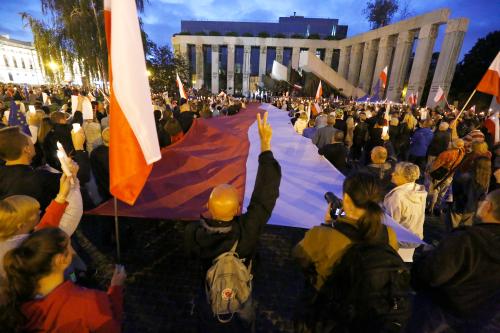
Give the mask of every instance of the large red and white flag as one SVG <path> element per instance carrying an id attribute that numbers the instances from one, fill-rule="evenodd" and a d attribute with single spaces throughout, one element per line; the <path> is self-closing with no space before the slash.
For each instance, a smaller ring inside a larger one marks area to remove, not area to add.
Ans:
<path id="1" fill-rule="evenodd" d="M 385 89 L 387 82 L 387 80 L 388 66 L 385 66 L 381 73 L 380 72 L 379 78 L 382 84 L 382 88 Z"/>
<path id="2" fill-rule="evenodd" d="M 182 82 L 177 72 L 176 75 L 176 82 L 179 90 L 179 94 L 181 98 L 188 99 Z"/>
<path id="3" fill-rule="evenodd" d="M 439 86 L 435 96 L 434 98 L 434 102 L 437 103 L 438 103 L 444 99 L 444 90 Z"/>
<path id="4" fill-rule="evenodd" d="M 480 82 L 476 88 L 476 90 L 485 93 L 496 96 L 497 103 L 500 103 L 500 50 L 489 67 L 487 71 Z"/>
<path id="5" fill-rule="evenodd" d="M 146 68 L 145 60 L 135 1 L 131 0 L 104 0 L 106 37 L 108 49 L 110 90 L 110 142 L 109 146 L 110 182 L 110 192 L 118 199 L 128 204 L 133 205 L 143 188 L 152 169 L 152 164 L 161 159 L 161 155 L 157 135 Z"/>
<path id="6" fill-rule="evenodd" d="M 133 207 L 119 203 L 119 214 L 132 217 L 195 220 L 207 212 L 207 201 L 214 186 L 226 183 L 234 185 L 239 194 L 242 207 L 247 207 L 251 199 L 259 166 L 260 144 L 258 129 L 255 119 L 257 112 L 269 111 L 268 120 L 273 129 L 272 145 L 274 155 L 281 165 L 283 172 L 280 187 L 280 195 L 273 210 L 269 223 L 275 225 L 306 228 L 312 228 L 323 218 L 325 205 L 323 196 L 325 192 L 331 191 L 340 197 L 342 193 L 342 184 L 345 177 L 322 156 L 317 153 L 317 147 L 308 139 L 291 131 L 288 114 L 280 111 L 270 104 L 250 103 L 245 111 L 234 116 L 195 120 L 189 134 L 181 141 L 162 150 L 164 157 L 160 162 L 156 163 L 144 190 Z M 383 221 L 395 230 L 398 240 L 418 244 L 423 243 L 418 237 L 387 216 Z M 114 215 L 113 203 L 111 199 L 92 212 L 93 214 Z M 214 151 L 214 146 L 219 148 Z"/>
<path id="7" fill-rule="evenodd" d="M 320 81 L 318 86 L 316 94 L 315 99 L 318 100 L 322 97 L 323 89 L 322 90 L 322 85 L 321 81 Z"/>

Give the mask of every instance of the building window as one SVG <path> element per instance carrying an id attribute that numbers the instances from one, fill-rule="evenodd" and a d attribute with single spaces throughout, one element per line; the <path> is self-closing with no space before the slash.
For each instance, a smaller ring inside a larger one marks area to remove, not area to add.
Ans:
<path id="1" fill-rule="evenodd" d="M 3 55 L 4 61 L 6 67 L 9 67 L 9 63 L 6 55 Z"/>
<path id="2" fill-rule="evenodd" d="M 33 63 L 31 59 L 29 60 L 30 68 L 31 69 L 33 69 Z"/>
<path id="3" fill-rule="evenodd" d="M 13 81 L 13 77 L 11 73 L 8 73 L 9 79 L 11 81 Z"/>
<path id="4" fill-rule="evenodd" d="M 24 69 L 26 69 L 26 68 L 25 64 L 24 59 L 21 58 L 21 62 L 23 70 Z"/>
<path id="5" fill-rule="evenodd" d="M 14 67 L 18 68 L 17 62 L 15 58 L 14 57 L 12 58 L 13 60 Z"/>

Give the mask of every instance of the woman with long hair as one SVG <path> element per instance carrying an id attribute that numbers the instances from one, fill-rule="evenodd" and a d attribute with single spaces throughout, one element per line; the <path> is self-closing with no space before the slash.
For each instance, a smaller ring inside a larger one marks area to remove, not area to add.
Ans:
<path id="1" fill-rule="evenodd" d="M 7 284 L 4 291 L 7 299 L 0 314 L 0 324 L 3 332 L 111 332 L 121 332 L 120 324 L 123 312 L 123 300 L 122 289 L 126 276 L 123 267 L 117 266 L 107 294 L 101 291 L 82 288 L 77 286 L 70 281 L 64 281 L 64 272 L 71 262 L 73 254 L 69 238 L 65 232 L 57 228 L 47 228 L 33 233 L 18 246 L 7 253 L 4 262 L 4 268 L 7 274 Z"/>
<path id="2" fill-rule="evenodd" d="M 387 228 L 388 240 L 390 246 L 397 250 L 398 248 L 396 234 L 390 227 L 384 228 L 382 224 L 384 213 L 379 204 L 383 199 L 383 192 L 377 179 L 369 173 L 359 172 L 350 175 L 344 180 L 342 201 L 344 215 L 339 216 L 336 221 L 349 224 L 357 229 L 365 241 L 378 241 Z M 340 259 L 352 242 L 346 235 L 328 225 L 320 225 L 309 230 L 293 251 L 294 256 L 306 272 L 310 272 L 308 278 L 316 290 L 320 290 L 325 281 L 331 272 L 333 267 Z M 325 218 L 326 224 L 332 224 L 332 219 L 329 206 Z"/>

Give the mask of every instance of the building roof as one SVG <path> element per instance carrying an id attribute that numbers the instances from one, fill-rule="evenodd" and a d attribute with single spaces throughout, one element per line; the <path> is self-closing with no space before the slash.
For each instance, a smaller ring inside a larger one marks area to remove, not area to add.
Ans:
<path id="1" fill-rule="evenodd" d="M 28 42 L 15 39 L 9 37 L 5 35 L 0 35 L 0 42 L 5 42 L 10 44 L 14 44 L 15 46 L 24 47 L 34 48 L 34 46 L 32 42 Z"/>
<path id="2" fill-rule="evenodd" d="M 307 37 L 313 34 L 317 34 L 322 38 L 332 36 L 341 39 L 345 38 L 347 34 L 347 25 L 338 25 L 338 19 L 324 18 L 309 18 L 295 15 L 288 17 L 280 17 L 278 22 L 248 22 L 226 21 L 211 21 L 181 20 L 181 32 L 194 34 L 200 32 L 207 34 L 214 31 L 223 35 L 229 33 L 236 33 L 240 35 L 249 33 L 255 36 L 262 32 L 268 33 L 271 36 L 282 34 L 288 37 L 295 35 L 301 35 Z"/>

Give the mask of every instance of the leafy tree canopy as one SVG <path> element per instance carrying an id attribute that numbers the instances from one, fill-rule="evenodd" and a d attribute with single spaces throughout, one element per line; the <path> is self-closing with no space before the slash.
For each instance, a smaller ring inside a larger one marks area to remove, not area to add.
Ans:
<path id="1" fill-rule="evenodd" d="M 390 24 L 392 18 L 397 11 L 398 11 L 399 5 L 397 0 L 371 0 L 368 1 L 363 12 L 370 23 L 373 30 Z"/>

